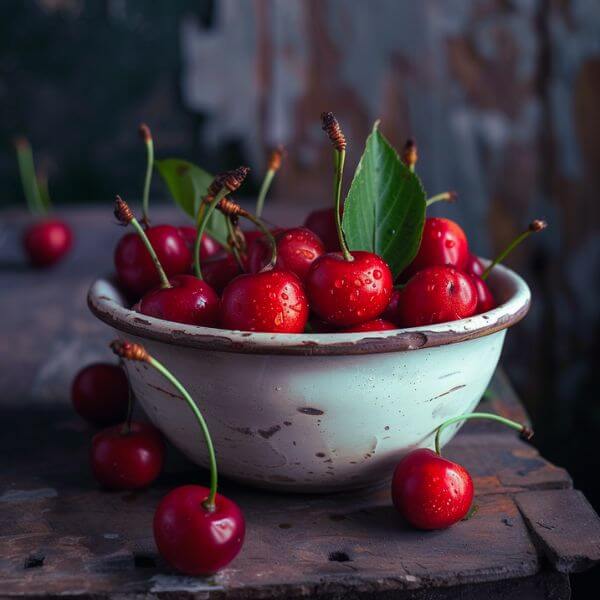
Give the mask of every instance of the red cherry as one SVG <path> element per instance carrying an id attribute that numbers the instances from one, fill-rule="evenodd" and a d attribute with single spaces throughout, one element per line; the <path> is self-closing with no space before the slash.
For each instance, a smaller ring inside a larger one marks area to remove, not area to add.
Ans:
<path id="1" fill-rule="evenodd" d="M 381 331 L 397 329 L 397 326 L 393 323 L 381 318 L 373 320 L 348 328 L 340 330 L 340 333 L 362 332 L 377 331 Z"/>
<path id="2" fill-rule="evenodd" d="M 120 366 L 107 363 L 93 363 L 80 370 L 73 381 L 71 391 L 72 402 L 75 410 L 79 415 L 94 425 L 106 426 L 122 422 L 127 414 L 129 395 L 128 381 L 125 372 Z"/>
<path id="3" fill-rule="evenodd" d="M 245 521 L 241 510 L 234 502 L 217 493 L 215 500 L 215 510 L 209 511 L 203 504 L 209 496 L 209 489 L 198 485 L 184 485 L 173 490 L 162 499 L 155 513 L 153 524 L 155 542 L 161 555 L 170 566 L 189 576 L 210 575 L 227 566 L 237 555 L 242 547 L 245 535 Z"/>
<path id="4" fill-rule="evenodd" d="M 120 283 L 129 292 L 138 297 L 161 284 L 157 270 L 147 249 L 137 233 L 130 233 L 123 236 L 116 247 L 114 257 L 115 266 Z M 171 225 L 158 225 L 146 229 L 146 234 L 168 278 L 189 271 L 192 260 L 192 254 L 179 230 Z"/>
<path id="5" fill-rule="evenodd" d="M 453 221 L 443 218 L 430 217 L 426 219 L 421 243 L 418 253 L 402 275 L 404 281 L 422 269 L 432 266 L 452 266 L 460 270 L 464 270 L 469 256 L 467 238 L 461 227 Z"/>
<path id="6" fill-rule="evenodd" d="M 103 430 L 93 437 L 90 456 L 92 471 L 95 478 L 102 486 L 111 489 L 135 489 L 145 487 L 154 481 L 163 467 L 165 449 L 163 439 L 158 429 L 148 424 L 133 421 L 129 432 L 123 434 L 123 425 L 117 425 Z"/>
<path id="7" fill-rule="evenodd" d="M 392 292 L 388 306 L 382 314 L 382 318 L 388 321 L 394 322 L 398 317 L 398 307 L 400 299 L 401 294 L 401 290 L 395 288 Z"/>
<path id="8" fill-rule="evenodd" d="M 300 279 L 304 280 L 313 262 L 325 252 L 323 244 L 316 234 L 308 229 L 302 227 L 299 227 L 280 232 L 276 235 L 277 251 L 277 260 L 275 268 L 279 270 L 291 271 L 297 275 Z M 271 256 L 271 245 L 266 237 L 258 238 L 249 248 L 248 257 L 249 272 L 256 273 L 269 263 Z"/>
<path id="9" fill-rule="evenodd" d="M 213 327 L 217 325 L 219 300 L 217 295 L 208 283 L 191 275 L 182 274 L 169 278 L 170 288 L 158 287 L 145 294 L 136 306 L 136 310 L 140 313 L 169 321 L 209 327 Z"/>
<path id="10" fill-rule="evenodd" d="M 336 252 L 340 250 L 339 239 L 336 226 L 334 209 L 328 208 L 312 211 L 305 220 L 304 226 L 317 235 L 324 245 L 327 252 Z"/>
<path id="11" fill-rule="evenodd" d="M 342 253 L 331 253 L 325 254 L 316 259 L 307 275 L 306 286 L 311 308 L 322 320 L 340 327 L 347 327 L 375 319 L 384 311 L 389 302 L 393 285 L 393 278 L 387 263 L 377 255 L 369 252 L 358 251 L 352 253 L 353 261 L 345 260 Z"/>
<path id="12" fill-rule="evenodd" d="M 44 267 L 52 265 L 56 263 L 63 258 L 70 249 L 72 245 L 73 237 L 70 227 L 65 223 L 56 219 L 44 219 L 31 225 L 25 230 L 22 241 L 24 249 L 31 264 L 38 267 Z"/>
<path id="13" fill-rule="evenodd" d="M 447 528 L 464 518 L 470 509 L 474 492 L 472 479 L 467 471 L 460 465 L 440 456 L 430 449 L 418 449 L 413 451 L 400 461 L 394 472 L 391 489 L 394 506 L 407 521 L 417 528 L 428 530 Z"/>
<path id="14" fill-rule="evenodd" d="M 201 267 L 203 277 L 206 282 L 214 289 L 217 294 L 221 294 L 228 283 L 233 279 L 242 273 L 238 264 L 235 258 L 232 254 L 227 254 L 222 256 L 214 257 L 202 262 Z"/>
<path id="15" fill-rule="evenodd" d="M 466 273 L 480 277 L 484 273 L 485 268 L 479 258 L 475 254 L 470 253 L 467 260 L 464 270 Z"/>
<path id="16" fill-rule="evenodd" d="M 477 293 L 470 276 L 451 267 L 434 266 L 420 271 L 410 279 L 401 292 L 398 308 L 398 314 L 394 321 L 403 327 L 417 327 L 437 323 L 453 321 L 471 316 L 475 313 L 477 306 Z"/>
<path id="17" fill-rule="evenodd" d="M 476 314 L 480 314 L 489 311 L 496 307 L 496 302 L 492 293 L 486 282 L 476 275 L 470 275 L 471 279 L 476 291 L 477 297 L 477 303 Z"/>
<path id="18" fill-rule="evenodd" d="M 223 248 L 218 242 L 208 235 L 204 234 L 201 239 L 200 252 L 200 259 L 205 260 L 220 253 Z M 184 239 L 192 255 L 196 239 L 196 228 L 189 226 L 180 226 L 178 229 Z"/>
<path id="19" fill-rule="evenodd" d="M 231 281 L 223 291 L 220 310 L 222 327 L 236 330 L 281 333 L 303 333 L 308 317 L 309 311 L 307 299 L 300 281 L 294 274 L 286 271 L 266 271 L 255 274 L 240 275 Z"/>

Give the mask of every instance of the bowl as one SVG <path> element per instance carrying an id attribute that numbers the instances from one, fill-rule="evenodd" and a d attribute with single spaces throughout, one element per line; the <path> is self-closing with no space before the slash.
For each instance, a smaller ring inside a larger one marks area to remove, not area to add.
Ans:
<path id="1" fill-rule="evenodd" d="M 507 328 L 522 319 L 528 311 L 531 291 L 522 279 L 511 270 L 498 265 L 488 280 L 499 304 L 494 310 L 466 319 L 423 327 L 366 333 L 272 334 L 222 330 L 163 321 L 129 310 L 121 292 L 110 278 L 98 279 L 89 290 L 88 305 L 95 315 L 116 330 L 118 338 L 141 343 L 153 356 L 167 366 L 186 387 L 205 416 L 216 447 L 220 474 L 262 488 L 298 492 L 332 492 L 374 485 L 389 477 L 398 459 L 415 447 L 432 446 L 435 428 L 446 419 L 473 411 L 486 389 L 497 366 Z M 208 463 L 202 435 L 183 398 L 147 364 L 127 361 L 126 367 L 136 397 L 153 423 L 191 460 L 205 467 Z M 445 428 L 442 443 L 448 442 L 460 425 Z"/>

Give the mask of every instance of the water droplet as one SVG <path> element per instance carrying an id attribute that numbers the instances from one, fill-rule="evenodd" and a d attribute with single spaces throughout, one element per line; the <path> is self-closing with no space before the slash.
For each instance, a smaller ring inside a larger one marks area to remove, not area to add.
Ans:
<path id="1" fill-rule="evenodd" d="M 281 295 L 281 298 L 285 300 L 289 299 L 289 297 L 284 291 Z"/>
<path id="2" fill-rule="evenodd" d="M 383 274 L 380 270 L 376 269 L 373 271 L 373 275 L 374 279 L 378 280 L 382 278 Z"/>
<path id="3" fill-rule="evenodd" d="M 455 245 L 455 241 L 450 239 L 447 239 L 445 242 L 445 246 L 448 248 L 453 248 Z"/>
<path id="4" fill-rule="evenodd" d="M 343 279 L 336 279 L 334 282 L 334 287 L 338 288 L 338 289 L 344 286 L 345 282 L 345 280 Z"/>
<path id="5" fill-rule="evenodd" d="M 360 287 L 362 284 L 361 280 L 357 278 L 354 280 L 354 284 L 356 287 Z"/>

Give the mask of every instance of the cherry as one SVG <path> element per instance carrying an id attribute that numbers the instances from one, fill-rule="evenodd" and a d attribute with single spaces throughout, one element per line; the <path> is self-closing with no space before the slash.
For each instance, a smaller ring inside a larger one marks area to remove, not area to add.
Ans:
<path id="1" fill-rule="evenodd" d="M 440 456 L 430 449 L 418 449 L 411 452 L 399 462 L 394 472 L 392 483 L 392 499 L 395 507 L 409 523 L 420 529 L 430 530 L 446 528 L 466 517 L 473 499 L 474 490 L 472 479 L 468 472 L 460 465 Z"/>
<path id="2" fill-rule="evenodd" d="M 149 290 L 158 286 L 161 282 L 152 258 L 141 239 L 134 233 L 129 233 L 122 237 L 115 250 L 114 261 L 119 281 L 126 291 L 136 296 L 140 296 Z M 188 247 L 184 238 L 176 227 L 169 225 L 157 225 L 146 229 L 145 232 L 165 272 L 169 277 L 187 272 L 192 261 L 192 254 Z"/>
<path id="3" fill-rule="evenodd" d="M 471 280 L 475 288 L 477 297 L 477 303 L 476 314 L 480 314 L 489 311 L 496 307 L 496 302 L 492 293 L 485 281 L 476 275 L 470 275 Z"/>
<path id="4" fill-rule="evenodd" d="M 399 301 L 397 317 L 393 320 L 403 327 L 415 327 L 461 319 L 471 316 L 475 313 L 477 306 L 477 291 L 470 276 L 451 267 L 439 266 L 433 266 L 419 272 L 411 278 L 402 290 Z"/>
<path id="5" fill-rule="evenodd" d="M 227 285 L 222 294 L 220 310 L 220 321 L 223 328 L 245 331 L 253 331 L 279 333 L 303 333 L 309 314 L 308 302 L 301 283 L 297 276 L 290 272 L 269 270 L 253 274 L 246 274 L 238 276 Z"/>
<path id="6" fill-rule="evenodd" d="M 149 424 L 136 422 L 130 424 L 116 425 L 99 432 L 93 437 L 90 456 L 92 471 L 95 478 L 102 486 L 111 489 L 136 489 L 145 487 L 154 481 L 159 474 L 163 465 L 165 448 L 162 436 L 156 428 Z"/>
<path id="7" fill-rule="evenodd" d="M 201 239 L 200 252 L 200 259 L 203 261 L 219 254 L 223 249 L 219 243 L 207 234 L 204 234 Z M 192 254 L 196 239 L 196 228 L 189 226 L 180 226 L 178 229 L 190 251 Z"/>
<path id="8" fill-rule="evenodd" d="M 129 385 L 125 372 L 120 366 L 107 363 L 93 363 L 80 370 L 73 381 L 71 391 L 71 398 L 75 411 L 86 420 L 95 425 L 105 426 L 121 422 L 126 418 L 129 398 Z"/>
<path id="9" fill-rule="evenodd" d="M 384 311 L 381 316 L 384 319 L 395 323 L 398 316 L 398 307 L 400 300 L 401 293 L 401 289 L 394 288 L 391 295 L 388 305 Z"/>
<path id="10" fill-rule="evenodd" d="M 370 252 L 358 251 L 351 254 L 352 260 L 346 260 L 341 253 L 330 253 L 320 256 L 312 265 L 306 280 L 306 286 L 311 308 L 320 319 L 339 327 L 349 327 L 377 318 L 387 307 L 391 296 L 393 285 L 393 276 L 387 264 L 378 256 Z"/>
<path id="11" fill-rule="evenodd" d="M 381 331 L 397 329 L 397 326 L 393 323 L 384 319 L 380 318 L 374 320 L 365 322 L 355 326 L 341 330 L 340 329 L 340 333 L 362 332 L 377 331 Z"/>
<path id="12" fill-rule="evenodd" d="M 73 236 L 70 227 L 61 220 L 47 218 L 36 222 L 31 225 L 25 230 L 22 241 L 25 252 L 31 264 L 37 267 L 45 267 L 53 265 L 62 259 L 68 252 L 72 246 Z"/>
<path id="13" fill-rule="evenodd" d="M 196 485 L 184 485 L 173 490 L 161 501 L 155 513 L 153 527 L 156 544 L 161 556 L 173 567 L 186 575 L 195 576 L 212 574 L 229 564 L 238 554 L 243 544 L 245 533 L 245 522 L 242 512 L 234 502 L 219 494 L 215 495 L 214 508 L 211 512 L 203 505 L 209 494 L 209 488 Z"/>
<path id="14" fill-rule="evenodd" d="M 404 281 L 422 269 L 432 266 L 451 266 L 464 271 L 469 255 L 467 239 L 461 227 L 453 221 L 443 218 L 431 217 L 426 219 L 423 232 L 421 244 L 418 253 L 402 275 Z"/>
<path id="15" fill-rule="evenodd" d="M 235 258 L 232 254 L 226 254 L 222 256 L 212 257 L 210 259 L 203 261 L 202 268 L 202 274 L 205 281 L 214 289 L 216 293 L 221 294 L 228 283 L 233 279 L 242 273 L 242 272 Z"/>
<path id="16" fill-rule="evenodd" d="M 298 227 L 279 232 L 276 236 L 277 254 L 276 269 L 290 271 L 298 276 L 301 280 L 305 279 L 312 263 L 325 252 L 323 244 L 316 234 L 303 227 Z M 265 267 L 269 262 L 271 251 L 270 245 L 267 239 L 263 237 L 258 239 L 249 247 L 248 256 L 248 264 L 250 273 L 256 273 Z"/>
<path id="17" fill-rule="evenodd" d="M 159 362 L 148 354 L 142 346 L 126 342 L 112 342 L 113 351 L 123 358 L 147 363 L 166 378 L 181 395 L 194 415 L 203 435 L 207 449 L 210 471 L 210 487 L 187 485 L 176 488 L 163 499 L 155 512 L 153 524 L 155 542 L 161 555 L 172 566 L 185 574 L 194 576 L 212 574 L 230 563 L 239 552 L 243 544 L 245 533 L 245 522 L 242 512 L 234 502 L 217 493 L 218 476 L 216 457 L 208 427 L 197 405 L 182 384 Z"/>
<path id="18" fill-rule="evenodd" d="M 201 326 L 212 327 L 217 326 L 219 298 L 209 284 L 191 275 L 182 274 L 169 278 L 170 287 L 159 287 L 145 294 L 136 306 L 136 310 L 143 314 L 164 320 Z"/>
<path id="19" fill-rule="evenodd" d="M 336 228 L 335 209 L 328 208 L 313 211 L 307 216 L 303 225 L 317 235 L 324 245 L 327 252 L 335 252 L 340 250 L 339 240 Z"/>
<path id="20" fill-rule="evenodd" d="M 480 277 L 484 273 L 485 268 L 479 258 L 475 254 L 470 253 L 467 260 L 464 270 L 466 273 Z"/>

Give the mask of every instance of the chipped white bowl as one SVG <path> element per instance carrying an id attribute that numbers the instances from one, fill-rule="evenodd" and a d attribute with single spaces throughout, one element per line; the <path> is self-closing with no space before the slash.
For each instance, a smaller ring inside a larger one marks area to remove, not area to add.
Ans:
<path id="1" fill-rule="evenodd" d="M 500 305 L 496 309 L 467 319 L 424 327 L 367 333 L 278 335 L 206 328 L 163 321 L 130 311 L 117 287 L 108 279 L 98 279 L 89 290 L 88 303 L 93 313 L 116 330 L 118 337 L 141 343 L 182 381 L 205 415 L 216 447 L 220 471 L 224 476 L 265 488 L 302 492 L 326 492 L 372 485 L 390 476 L 396 461 L 414 446 L 431 446 L 435 428 L 447 418 L 474 410 L 497 366 L 507 328 L 526 316 L 531 294 L 523 279 L 509 269 L 496 266 L 489 282 Z M 154 424 L 190 459 L 206 467 L 207 458 L 201 434 L 186 404 L 158 374 L 142 363 L 128 362 L 127 367 L 135 395 Z M 448 442 L 459 426 L 446 428 L 443 442 Z"/>

